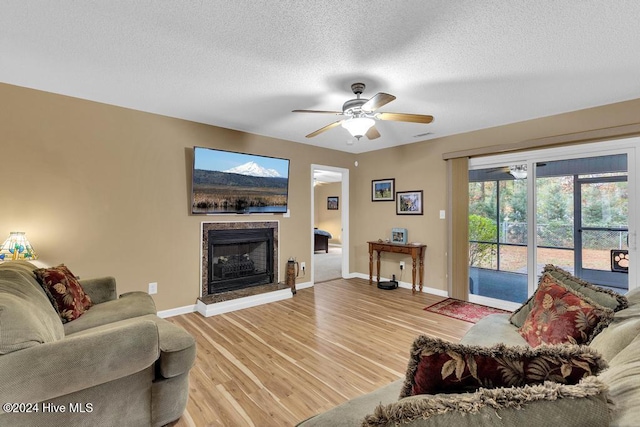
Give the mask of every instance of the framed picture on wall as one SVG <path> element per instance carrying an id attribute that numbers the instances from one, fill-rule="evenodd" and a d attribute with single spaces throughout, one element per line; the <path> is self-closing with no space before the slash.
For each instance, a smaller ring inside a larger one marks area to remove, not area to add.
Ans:
<path id="1" fill-rule="evenodd" d="M 327 209 L 330 210 L 338 210 L 339 206 L 339 197 L 335 196 L 330 196 L 332 197 L 327 197 Z"/>
<path id="2" fill-rule="evenodd" d="M 395 201 L 395 179 L 392 178 L 390 179 L 372 180 L 372 201 Z"/>
<path id="3" fill-rule="evenodd" d="M 412 191 L 396 192 L 396 214 L 401 215 L 423 215 L 423 190 L 418 190 L 416 191 Z"/>

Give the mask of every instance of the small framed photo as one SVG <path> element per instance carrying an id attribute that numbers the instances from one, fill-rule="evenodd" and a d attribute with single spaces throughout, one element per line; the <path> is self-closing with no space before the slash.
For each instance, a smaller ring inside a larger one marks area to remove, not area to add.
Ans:
<path id="1" fill-rule="evenodd" d="M 396 215 L 423 215 L 423 190 L 418 190 L 416 191 L 412 191 L 396 192 Z"/>
<path id="2" fill-rule="evenodd" d="M 395 201 L 395 179 L 392 178 L 390 179 L 372 180 L 372 201 Z"/>
<path id="3" fill-rule="evenodd" d="M 392 228 L 391 242 L 393 243 L 402 244 L 406 244 L 407 242 L 407 229 L 403 228 Z"/>
<path id="4" fill-rule="evenodd" d="M 335 196 L 331 196 L 333 197 L 327 197 L 327 209 L 330 210 L 338 210 L 339 206 L 339 197 Z"/>

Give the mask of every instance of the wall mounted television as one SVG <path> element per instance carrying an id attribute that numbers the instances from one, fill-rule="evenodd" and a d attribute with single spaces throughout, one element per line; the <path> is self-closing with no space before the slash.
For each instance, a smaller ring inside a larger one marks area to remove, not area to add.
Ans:
<path id="1" fill-rule="evenodd" d="M 289 166 L 290 161 L 286 159 L 228 151 L 210 148 L 194 147 L 194 156 L 192 179 L 192 214 L 240 214 L 263 213 L 283 213 L 287 212 L 288 196 Z"/>

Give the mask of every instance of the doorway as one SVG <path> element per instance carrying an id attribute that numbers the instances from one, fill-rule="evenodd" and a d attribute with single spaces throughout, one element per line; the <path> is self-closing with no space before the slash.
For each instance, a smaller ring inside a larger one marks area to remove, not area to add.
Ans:
<path id="1" fill-rule="evenodd" d="M 311 223 L 312 233 L 311 262 L 312 282 L 317 283 L 346 277 L 348 270 L 348 216 L 349 208 L 348 185 L 348 169 L 319 165 L 312 165 L 312 170 L 311 199 L 312 203 L 311 210 L 312 214 Z"/>

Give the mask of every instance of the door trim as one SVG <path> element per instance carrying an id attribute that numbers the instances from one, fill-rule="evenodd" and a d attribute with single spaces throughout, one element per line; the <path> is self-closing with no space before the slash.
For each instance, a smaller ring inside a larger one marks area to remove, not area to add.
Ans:
<path id="1" fill-rule="evenodd" d="M 310 252 L 310 280 L 313 285 L 315 282 L 314 274 L 315 276 L 314 253 L 314 242 L 313 229 L 315 221 L 315 208 L 314 185 L 313 175 L 315 170 L 323 170 L 341 173 L 341 198 L 340 203 L 341 207 L 342 249 L 342 259 L 341 272 L 342 278 L 349 278 L 349 196 L 349 169 L 331 166 L 315 164 L 311 164 L 311 177 L 310 181 L 311 199 L 311 212 L 309 230 L 311 239 Z"/>

